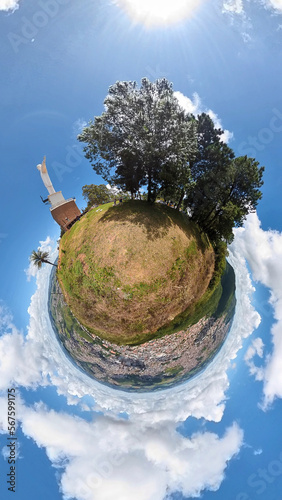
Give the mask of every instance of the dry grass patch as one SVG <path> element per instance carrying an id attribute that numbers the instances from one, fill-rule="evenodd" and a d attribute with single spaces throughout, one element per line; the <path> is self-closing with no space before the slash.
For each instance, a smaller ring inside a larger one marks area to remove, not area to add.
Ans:
<path id="1" fill-rule="evenodd" d="M 190 222 L 187 216 L 160 204 L 150 205 L 146 202 L 133 201 L 113 207 L 109 204 L 101 207 L 102 211 L 92 210 L 78 222 L 63 236 L 60 246 L 58 277 L 67 301 L 78 320 L 92 331 L 105 338 L 118 343 L 131 343 L 140 342 L 155 332 L 189 307 L 198 302 L 207 289 L 214 271 L 214 251 L 204 235 L 200 235 L 195 225 Z"/>

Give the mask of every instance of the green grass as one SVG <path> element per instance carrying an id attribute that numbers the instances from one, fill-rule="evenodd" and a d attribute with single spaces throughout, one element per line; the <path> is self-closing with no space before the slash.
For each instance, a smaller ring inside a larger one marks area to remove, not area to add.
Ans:
<path id="1" fill-rule="evenodd" d="M 171 377 L 174 377 L 178 375 L 184 370 L 183 366 L 179 365 L 178 366 L 172 367 L 165 369 L 165 374 Z"/>
<path id="2" fill-rule="evenodd" d="M 148 293 L 155 292 L 159 291 L 164 284 L 168 281 L 164 278 L 165 279 L 157 279 L 152 281 L 151 283 L 141 282 L 133 286 L 127 285 L 122 288 L 123 292 L 127 295 L 126 299 L 128 300 L 135 299 L 133 298 L 141 299 L 147 295 Z"/>
<path id="3" fill-rule="evenodd" d="M 93 338 L 86 332 L 82 329 L 76 319 L 72 314 L 68 306 L 63 306 L 65 307 L 60 307 L 59 311 L 62 317 L 63 326 L 67 337 L 71 337 L 74 331 L 89 342 L 93 343 Z M 53 314 L 53 317 L 56 317 L 56 315 Z"/>
<path id="4" fill-rule="evenodd" d="M 197 246 L 195 241 L 193 240 L 187 248 L 185 252 L 187 258 L 188 258 L 192 256 L 196 256 L 197 254 Z"/>

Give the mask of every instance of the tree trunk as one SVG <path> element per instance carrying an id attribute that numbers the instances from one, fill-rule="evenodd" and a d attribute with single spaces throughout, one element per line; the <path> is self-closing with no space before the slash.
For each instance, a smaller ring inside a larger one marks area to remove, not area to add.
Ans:
<path id="1" fill-rule="evenodd" d="M 218 216 L 221 211 L 226 205 L 230 199 L 234 188 L 234 183 L 233 183 L 229 191 L 229 193 L 227 197 L 225 197 L 224 201 L 221 203 L 220 208 L 215 211 L 215 213 L 212 218 L 208 221 L 208 225 L 203 226 L 205 227 L 205 228 L 210 226 L 210 225 Z M 208 214 L 206 217 L 206 220 L 208 220 L 212 213 L 215 209 L 217 207 L 214 207 Z"/>
<path id="2" fill-rule="evenodd" d="M 47 260 L 43 260 L 44 263 L 47 263 L 56 267 L 57 267 L 57 265 L 53 263 L 51 263 L 51 262 Z"/>
<path id="3" fill-rule="evenodd" d="M 154 203 L 157 197 L 157 194 L 156 187 L 154 187 L 151 199 L 151 202 Z"/>
<path id="4" fill-rule="evenodd" d="M 177 209 L 178 211 L 180 207 L 184 197 L 184 190 L 182 190 L 181 193 L 180 198 L 177 205 Z"/>
<path id="5" fill-rule="evenodd" d="M 151 201 L 152 193 L 152 184 L 151 173 L 149 170 L 148 179 L 148 193 L 147 200 L 150 204 Z"/>

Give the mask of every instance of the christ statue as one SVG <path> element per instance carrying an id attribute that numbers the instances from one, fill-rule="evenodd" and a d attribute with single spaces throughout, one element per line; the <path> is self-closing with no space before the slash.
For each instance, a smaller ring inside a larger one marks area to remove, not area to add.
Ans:
<path id="1" fill-rule="evenodd" d="M 40 172 L 42 180 L 50 195 L 55 193 L 53 186 L 48 174 L 46 166 L 46 158 L 45 155 L 42 164 L 38 164 L 37 167 L 37 168 Z"/>

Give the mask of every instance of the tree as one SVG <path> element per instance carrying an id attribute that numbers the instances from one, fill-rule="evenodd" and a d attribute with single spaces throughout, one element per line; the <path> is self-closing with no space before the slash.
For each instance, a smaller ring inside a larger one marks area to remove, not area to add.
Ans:
<path id="1" fill-rule="evenodd" d="M 195 129 L 192 116 L 187 114 L 181 109 L 173 91 L 172 84 L 163 78 L 151 83 L 147 78 L 143 78 L 139 89 L 136 82 L 118 82 L 110 87 L 108 95 L 104 101 L 105 107 L 105 112 L 88 125 L 78 137 L 79 141 L 86 143 L 84 149 L 86 158 L 90 160 L 96 173 L 102 176 L 105 180 L 131 192 L 132 196 L 143 186 L 147 186 L 148 192 L 148 201 L 154 201 L 159 190 L 168 182 L 168 178 L 172 177 L 176 186 L 175 175 L 171 173 L 176 170 L 180 172 L 183 166 L 187 170 L 196 142 Z"/>
<path id="2" fill-rule="evenodd" d="M 217 240 L 223 236 L 229 243 L 233 238 L 232 228 L 242 226 L 247 214 L 255 209 L 262 194 L 258 188 L 263 184 L 262 178 L 264 167 L 258 168 L 259 163 L 253 159 L 244 157 L 235 158 L 229 168 L 227 169 L 226 174 L 221 176 L 214 187 L 216 199 L 204 222 L 202 222 L 201 226 L 203 230 L 210 234 L 213 240 Z"/>
<path id="3" fill-rule="evenodd" d="M 47 251 L 44 252 L 38 249 L 37 251 L 33 250 L 31 255 L 30 257 L 30 261 L 40 269 L 43 263 L 47 263 L 57 267 L 57 265 L 53 263 L 52 263 L 48 260 L 49 254 Z"/>
<path id="4" fill-rule="evenodd" d="M 151 82 L 147 79 L 143 78 L 139 89 L 136 82 L 116 82 L 110 89 L 105 101 L 105 111 L 86 127 L 78 137 L 80 141 L 85 143 L 85 155 L 91 162 L 94 170 L 106 180 L 130 192 L 132 197 L 139 191 L 142 186 L 147 186 L 148 201 L 154 201 L 158 193 L 171 200 L 179 206 L 188 207 L 192 218 L 216 245 L 222 239 L 232 241 L 232 227 L 242 225 L 247 214 L 255 209 L 262 194 L 260 190 L 264 168 L 253 158 L 243 157 L 235 158 L 234 152 L 223 140 L 223 130 L 216 128 L 209 115 L 202 113 L 196 118 L 181 108 L 174 94 L 172 86 L 165 78 Z"/>
<path id="5" fill-rule="evenodd" d="M 259 167 L 259 163 L 253 159 L 246 156 L 235 158 L 234 151 L 221 141 L 222 130 L 215 128 L 214 124 L 208 115 L 203 114 L 198 117 L 198 151 L 194 161 L 191 165 L 191 174 L 193 181 L 190 185 L 186 196 L 185 203 L 191 211 L 193 220 L 197 222 L 203 231 L 207 233 L 212 241 L 217 242 L 224 238 L 227 242 L 231 242 L 233 238 L 232 230 L 234 226 L 241 226 L 247 214 L 255 209 L 262 194 L 259 189 L 263 183 L 262 178 L 264 167 Z"/>
<path id="6" fill-rule="evenodd" d="M 113 194 L 111 190 L 107 188 L 107 186 L 102 184 L 98 185 L 91 184 L 89 185 L 84 185 L 82 188 L 82 193 L 84 198 L 87 202 L 87 209 L 94 205 L 98 205 L 109 202 L 113 198 Z"/>

